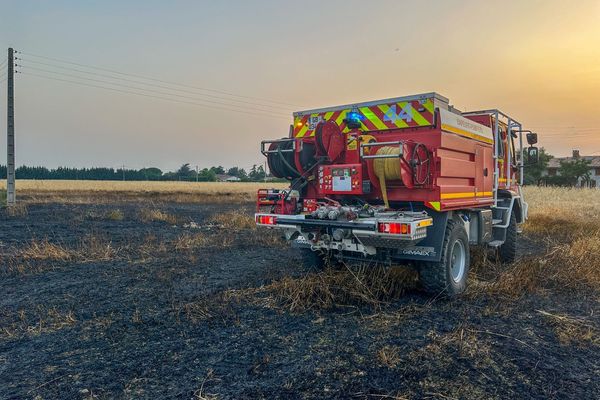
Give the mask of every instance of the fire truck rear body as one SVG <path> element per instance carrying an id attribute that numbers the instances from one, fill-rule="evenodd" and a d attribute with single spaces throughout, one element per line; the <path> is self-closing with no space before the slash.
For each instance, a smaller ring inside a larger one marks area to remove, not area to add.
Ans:
<path id="1" fill-rule="evenodd" d="M 523 171 L 522 127 L 518 122 L 497 110 L 462 113 L 451 106 L 446 98 L 435 93 L 296 112 L 287 138 L 262 142 L 261 150 L 267 157 L 270 169 L 274 176 L 288 179 L 292 182 L 289 190 L 261 190 L 258 194 L 256 224 L 281 229 L 295 247 L 305 247 L 340 260 L 376 261 L 390 263 L 407 260 L 422 269 L 426 263 L 447 263 L 454 250 L 445 248 L 449 236 L 465 236 L 455 250 L 467 265 L 456 267 L 468 270 L 468 245 L 485 244 L 495 247 L 507 246 L 507 232 L 511 242 L 513 233 L 526 220 L 527 206 L 522 197 L 520 187 Z M 513 254 L 517 243 L 510 243 L 504 253 Z M 463 291 L 462 284 L 451 293 Z"/>

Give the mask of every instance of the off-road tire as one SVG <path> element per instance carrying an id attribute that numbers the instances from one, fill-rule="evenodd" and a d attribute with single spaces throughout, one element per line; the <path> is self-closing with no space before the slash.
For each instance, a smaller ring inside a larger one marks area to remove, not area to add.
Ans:
<path id="1" fill-rule="evenodd" d="M 512 263 L 516 260 L 517 254 L 517 225 L 516 216 L 514 210 L 512 210 L 511 213 L 509 225 L 506 229 L 506 239 L 504 243 L 499 247 L 498 252 L 498 256 L 499 260 L 503 263 Z"/>
<path id="2" fill-rule="evenodd" d="M 423 262 L 419 267 L 419 278 L 422 286 L 426 292 L 435 295 L 441 295 L 447 297 L 453 297 L 462 293 L 466 288 L 470 262 L 469 246 L 469 242 L 467 234 L 463 226 L 459 222 L 449 219 L 446 229 L 441 251 L 442 253 L 440 262 Z M 462 278 L 457 282 L 452 278 L 451 266 L 452 258 L 452 252 L 457 241 L 461 241 L 463 246 L 465 261 L 464 270 L 462 274 Z"/>

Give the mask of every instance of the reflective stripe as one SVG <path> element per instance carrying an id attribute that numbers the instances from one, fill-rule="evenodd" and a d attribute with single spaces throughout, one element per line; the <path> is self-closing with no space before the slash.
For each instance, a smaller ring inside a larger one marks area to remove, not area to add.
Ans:
<path id="1" fill-rule="evenodd" d="M 442 130 L 443 130 L 463 136 L 471 138 L 480 141 L 491 144 L 493 144 L 493 140 L 480 135 L 475 134 L 455 127 L 450 125 L 442 124 Z"/>
<path id="2" fill-rule="evenodd" d="M 458 199 L 463 198 L 484 197 L 491 197 L 493 194 L 493 192 L 464 192 L 460 193 L 442 193 L 440 196 L 441 199 Z"/>

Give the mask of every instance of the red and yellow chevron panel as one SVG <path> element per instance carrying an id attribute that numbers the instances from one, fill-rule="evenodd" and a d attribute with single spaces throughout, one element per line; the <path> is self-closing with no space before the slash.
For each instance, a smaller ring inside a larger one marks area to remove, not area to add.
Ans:
<path id="1" fill-rule="evenodd" d="M 434 119 L 434 102 L 432 98 L 427 99 L 371 105 L 332 111 L 326 111 L 295 117 L 293 135 L 295 137 L 307 137 L 314 136 L 316 126 L 319 122 L 332 120 L 336 122 L 345 133 L 349 131 L 344 120 L 348 112 L 354 112 L 360 114 L 361 124 L 361 128 L 363 132 L 413 127 L 428 126 L 433 125 Z"/>

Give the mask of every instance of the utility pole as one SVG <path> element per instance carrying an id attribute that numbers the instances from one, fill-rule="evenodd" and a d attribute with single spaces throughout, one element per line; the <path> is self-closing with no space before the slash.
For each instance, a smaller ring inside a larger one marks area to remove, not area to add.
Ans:
<path id="1" fill-rule="evenodd" d="M 13 48 L 8 48 L 8 67 L 7 90 L 7 205 L 9 206 L 14 205 L 16 201 L 15 182 L 15 152 L 14 129 L 14 67 Z"/>
<path id="2" fill-rule="evenodd" d="M 199 167 L 200 166 L 196 165 L 196 182 L 198 182 L 198 179 Z"/>
<path id="3" fill-rule="evenodd" d="M 125 181 L 125 165 L 122 165 L 122 180 Z"/>

